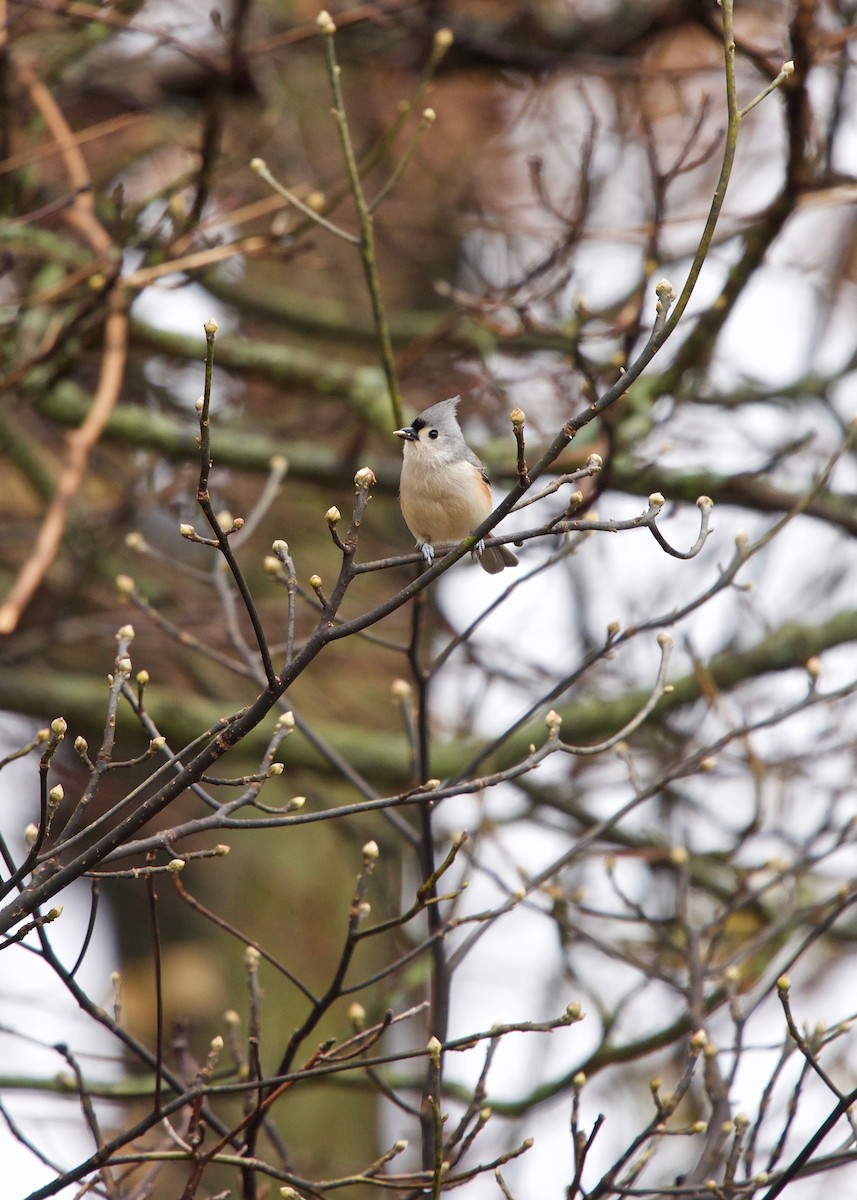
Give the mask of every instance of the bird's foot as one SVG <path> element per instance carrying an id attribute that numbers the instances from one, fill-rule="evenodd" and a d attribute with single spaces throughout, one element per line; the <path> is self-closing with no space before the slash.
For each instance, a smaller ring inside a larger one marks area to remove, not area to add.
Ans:
<path id="1" fill-rule="evenodd" d="M 485 543 L 484 539 L 480 539 L 475 545 L 473 549 L 474 553 L 477 557 L 481 557 L 485 549 Z"/>
<path id="2" fill-rule="evenodd" d="M 433 561 L 435 554 L 433 546 L 427 543 L 423 543 L 419 548 L 423 559 L 429 564 Z"/>

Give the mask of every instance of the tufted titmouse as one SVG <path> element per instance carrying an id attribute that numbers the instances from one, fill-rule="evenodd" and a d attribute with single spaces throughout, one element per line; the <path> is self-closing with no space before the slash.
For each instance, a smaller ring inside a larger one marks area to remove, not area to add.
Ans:
<path id="1" fill-rule="evenodd" d="M 457 544 L 488 516 L 493 507 L 488 478 L 481 462 L 467 445 L 456 417 L 460 395 L 429 407 L 416 417 L 410 426 L 394 431 L 404 441 L 400 488 L 400 504 L 405 522 L 416 539 L 424 559 L 429 562 L 434 558 L 435 546 Z M 494 574 L 518 563 L 517 557 L 505 546 L 486 547 L 480 542 L 473 551 L 484 571 Z"/>

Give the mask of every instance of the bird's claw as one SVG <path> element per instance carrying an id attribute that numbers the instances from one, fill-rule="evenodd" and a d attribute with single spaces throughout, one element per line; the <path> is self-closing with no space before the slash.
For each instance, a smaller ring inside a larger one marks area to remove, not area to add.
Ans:
<path id="1" fill-rule="evenodd" d="M 485 543 L 484 539 L 480 539 L 474 546 L 474 552 L 477 557 L 481 557 L 485 549 Z"/>
<path id="2" fill-rule="evenodd" d="M 420 552 L 425 562 L 430 564 L 434 558 L 434 550 L 433 546 L 427 543 L 423 543 L 420 547 Z"/>

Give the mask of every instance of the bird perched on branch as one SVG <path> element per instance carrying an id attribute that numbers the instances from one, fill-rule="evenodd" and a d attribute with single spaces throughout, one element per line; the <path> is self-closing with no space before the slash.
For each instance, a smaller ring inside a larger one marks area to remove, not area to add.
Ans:
<path id="1" fill-rule="evenodd" d="M 394 431 L 404 442 L 399 498 L 403 516 L 426 562 L 432 562 L 436 547 L 458 544 L 489 515 L 493 507 L 488 477 L 480 460 L 467 445 L 456 416 L 456 410 L 461 398 L 457 396 L 431 406 L 418 415 L 410 426 Z M 516 556 L 504 545 L 486 548 L 481 540 L 472 553 L 485 571 L 493 575 L 518 562 Z"/>

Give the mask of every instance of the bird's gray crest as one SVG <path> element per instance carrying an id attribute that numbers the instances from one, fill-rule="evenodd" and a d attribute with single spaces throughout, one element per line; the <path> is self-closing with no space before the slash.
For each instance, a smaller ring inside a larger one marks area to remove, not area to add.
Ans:
<path id="1" fill-rule="evenodd" d="M 414 425 L 418 420 L 422 427 L 439 425 L 443 426 L 452 420 L 457 426 L 456 411 L 462 397 L 458 395 L 437 403 L 424 410 L 415 419 Z"/>

